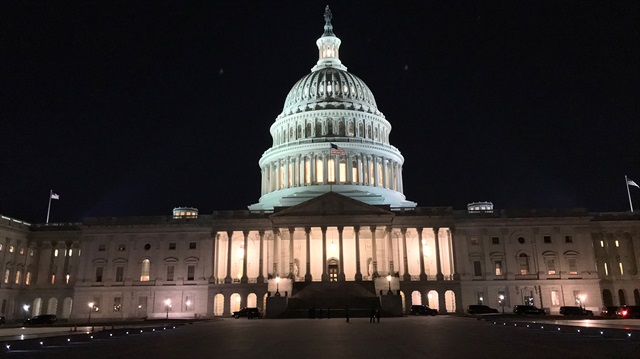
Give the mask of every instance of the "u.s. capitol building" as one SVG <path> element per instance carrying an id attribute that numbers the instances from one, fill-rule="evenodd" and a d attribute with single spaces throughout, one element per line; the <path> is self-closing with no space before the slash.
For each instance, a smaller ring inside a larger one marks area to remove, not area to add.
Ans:
<path id="1" fill-rule="evenodd" d="M 203 215 L 190 208 L 176 208 L 171 216 L 156 217 L 87 218 L 80 224 L 29 224 L 3 215 L 0 219 L 0 313 L 10 321 L 40 314 L 56 314 L 60 319 L 83 320 L 90 315 L 97 320 L 164 317 L 179 318 L 227 316 L 241 307 L 259 307 L 270 317 L 294 317 L 313 308 L 342 308 L 363 309 L 380 306 L 392 315 L 407 313 L 412 304 L 427 304 L 441 313 L 460 312 L 469 304 L 484 304 L 509 311 L 516 304 L 533 304 L 555 314 L 564 305 L 582 305 L 597 312 L 604 305 L 640 305 L 640 216 L 630 213 L 590 213 L 584 210 L 495 210 L 490 202 L 470 203 L 467 209 L 421 207 L 403 196 L 403 155 L 389 140 L 392 125 L 379 110 L 372 91 L 339 60 L 341 40 L 332 32 L 331 13 L 327 10 L 323 35 L 316 41 L 320 56 L 312 70 L 294 85 L 270 130 L 274 145 L 263 153 L 259 163 L 262 176 L 260 200 L 245 211 L 221 211 Z"/>

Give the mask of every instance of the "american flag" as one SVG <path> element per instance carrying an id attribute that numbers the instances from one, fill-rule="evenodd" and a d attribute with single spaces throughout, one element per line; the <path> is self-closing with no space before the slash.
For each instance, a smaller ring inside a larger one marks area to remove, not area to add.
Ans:
<path id="1" fill-rule="evenodd" d="M 340 147 L 335 144 L 331 143 L 330 142 L 331 148 L 331 154 L 340 155 L 346 155 L 346 152 Z"/>

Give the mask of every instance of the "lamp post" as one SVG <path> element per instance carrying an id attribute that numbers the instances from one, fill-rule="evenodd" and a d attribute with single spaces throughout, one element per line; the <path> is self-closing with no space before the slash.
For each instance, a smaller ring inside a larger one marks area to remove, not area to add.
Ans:
<path id="1" fill-rule="evenodd" d="M 90 323 L 91 319 L 91 314 L 93 310 L 95 303 L 93 302 L 89 302 L 88 304 L 89 310 L 88 319 L 88 323 Z"/>
<path id="2" fill-rule="evenodd" d="M 28 304 L 24 304 L 23 307 L 24 312 L 25 310 L 25 315 L 28 320 L 29 317 L 29 312 L 30 306 Z"/>
<path id="3" fill-rule="evenodd" d="M 505 296 L 502 294 L 500 294 L 499 297 L 499 303 L 502 308 L 502 314 L 506 313 L 504 311 L 504 307 L 505 303 L 504 302 Z"/>
<path id="4" fill-rule="evenodd" d="M 165 303 L 166 311 L 166 319 L 168 319 L 169 315 L 169 311 L 171 307 L 171 299 L 167 298 L 169 299 L 166 299 L 164 303 Z"/>
<path id="5" fill-rule="evenodd" d="M 391 279 L 392 279 L 391 275 L 388 275 L 386 278 L 388 282 L 388 293 L 386 294 L 391 295 L 394 293 L 391 290 Z"/>
<path id="6" fill-rule="evenodd" d="M 186 304 L 186 310 L 188 311 L 190 310 L 191 302 L 190 300 L 187 300 L 185 304 Z"/>
<path id="7" fill-rule="evenodd" d="M 281 279 L 278 275 L 275 280 L 277 286 L 275 295 L 276 297 L 280 297 L 281 295 L 279 291 L 279 283 Z"/>

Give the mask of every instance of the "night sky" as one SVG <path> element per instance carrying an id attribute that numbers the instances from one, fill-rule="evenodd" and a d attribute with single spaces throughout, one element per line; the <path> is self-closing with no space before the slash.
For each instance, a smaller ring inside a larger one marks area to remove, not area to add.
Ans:
<path id="1" fill-rule="evenodd" d="M 316 39 L 322 35 L 325 1 L 173 1 L 85 1 L 81 2 L 1 1 L 0 6 L 0 214 L 36 223 L 45 221 L 50 189 L 61 196 L 52 203 L 51 222 L 81 221 L 86 216 L 170 215 L 175 206 L 192 206 L 207 214 L 215 210 L 241 210 L 260 199 L 259 157 L 273 143 L 268 129 L 282 109 L 287 92 L 317 61 Z M 393 126 L 389 141 L 404 154 L 404 194 L 420 206 L 449 206 L 463 210 L 469 201 L 492 201 L 496 208 L 585 208 L 591 211 L 629 211 L 624 174 L 640 184 L 640 1 L 489 1 L 476 3 L 464 1 L 372 1 L 330 1 L 335 34 L 342 39 L 341 61 L 370 87 L 380 109 Z M 640 189 L 631 187 L 633 203 L 640 209 Z"/>

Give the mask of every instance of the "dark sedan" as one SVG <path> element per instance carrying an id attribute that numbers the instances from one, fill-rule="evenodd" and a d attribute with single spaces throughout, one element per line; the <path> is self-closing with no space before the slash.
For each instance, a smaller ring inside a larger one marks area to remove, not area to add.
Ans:
<path id="1" fill-rule="evenodd" d="M 513 307 L 513 312 L 514 314 L 523 315 L 545 315 L 545 311 L 544 310 L 531 305 L 517 305 Z"/>
<path id="2" fill-rule="evenodd" d="M 498 313 L 500 312 L 496 309 L 485 305 L 469 305 L 467 308 L 467 313 L 470 314 L 474 315 L 479 314 L 483 314 Z"/>
<path id="3" fill-rule="evenodd" d="M 438 310 L 432 309 L 425 305 L 412 305 L 410 312 L 411 315 L 417 315 L 415 316 L 422 315 L 427 315 L 434 316 L 438 314 Z"/>

